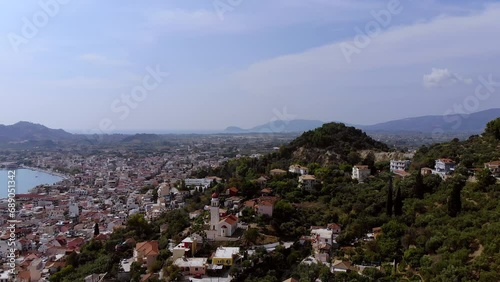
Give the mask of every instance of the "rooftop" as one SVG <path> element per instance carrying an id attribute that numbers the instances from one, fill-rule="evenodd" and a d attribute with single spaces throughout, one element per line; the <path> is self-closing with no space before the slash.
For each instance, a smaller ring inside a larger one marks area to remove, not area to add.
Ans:
<path id="1" fill-rule="evenodd" d="M 218 247 L 216 251 L 214 257 L 215 258 L 232 258 L 233 255 L 238 254 L 239 254 L 240 250 L 240 248 L 238 247 Z"/>
<path id="2" fill-rule="evenodd" d="M 173 263 L 176 265 L 180 267 L 204 267 L 207 262 L 207 258 L 188 258 L 182 257 L 184 258 L 179 258 Z"/>

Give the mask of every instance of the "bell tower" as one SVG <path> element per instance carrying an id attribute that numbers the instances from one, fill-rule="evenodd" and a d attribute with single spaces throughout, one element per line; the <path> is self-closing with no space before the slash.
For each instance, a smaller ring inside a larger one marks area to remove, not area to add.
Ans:
<path id="1" fill-rule="evenodd" d="M 219 211 L 219 196 L 217 193 L 213 193 L 212 195 L 210 211 L 211 214 L 210 221 L 211 222 L 210 227 L 211 230 L 216 230 L 217 228 L 217 224 L 218 224 L 220 220 Z"/>

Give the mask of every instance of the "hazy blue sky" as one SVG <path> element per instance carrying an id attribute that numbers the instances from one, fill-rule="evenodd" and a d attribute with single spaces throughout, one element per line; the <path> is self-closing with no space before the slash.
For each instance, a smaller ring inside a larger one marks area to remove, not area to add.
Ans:
<path id="1" fill-rule="evenodd" d="M 0 124 L 12 124 L 21 120 L 37 122 L 53 128 L 89 130 L 168 129 L 220 129 L 232 125 L 250 127 L 279 118 L 294 118 L 344 121 L 357 124 L 371 124 L 388 120 L 421 115 L 476 111 L 500 106 L 500 3 L 492 1 L 372 0 L 368 1 L 338 0 L 281 0 L 149 1 L 43 0 L 39 1 L 3 1 L 0 11 Z M 483 87 L 479 78 L 492 79 L 498 83 Z M 170 73 L 157 75 L 151 77 L 151 72 Z"/>

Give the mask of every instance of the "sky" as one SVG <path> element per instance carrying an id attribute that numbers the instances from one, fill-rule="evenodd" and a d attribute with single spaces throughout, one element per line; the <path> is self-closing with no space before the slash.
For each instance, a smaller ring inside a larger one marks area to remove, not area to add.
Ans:
<path id="1" fill-rule="evenodd" d="M 181 0 L 122 1 L 72 0 L 41 0 L 37 1 L 4 1 L 0 10 L 0 124 L 13 124 L 19 121 L 29 121 L 74 132 L 99 132 L 169 130 L 215 130 L 233 126 L 246 128 L 281 119 L 306 119 L 368 125 L 395 119 L 425 115 L 443 115 L 474 112 L 500 106 L 500 1 L 369 0 L 213 0 L 203 1 Z"/>

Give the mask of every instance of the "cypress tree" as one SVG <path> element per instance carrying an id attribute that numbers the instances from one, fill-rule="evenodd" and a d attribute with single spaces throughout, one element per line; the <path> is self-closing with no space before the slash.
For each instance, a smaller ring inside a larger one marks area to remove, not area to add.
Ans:
<path id="1" fill-rule="evenodd" d="M 389 180 L 389 184 L 387 196 L 387 203 L 386 209 L 387 207 L 386 213 L 390 218 L 393 214 L 393 189 L 392 176 L 390 176 Z"/>
<path id="2" fill-rule="evenodd" d="M 99 234 L 99 226 L 97 222 L 96 222 L 94 226 L 94 236 L 98 236 Z"/>
<path id="3" fill-rule="evenodd" d="M 417 199 L 422 199 L 424 198 L 425 186 L 424 188 L 423 177 L 419 170 L 416 175 L 416 180 L 414 188 L 414 193 Z"/>
<path id="4" fill-rule="evenodd" d="M 456 217 L 458 213 L 462 212 L 461 211 L 462 206 L 461 197 L 461 191 L 462 189 L 465 185 L 465 180 L 463 179 L 455 178 L 451 180 L 450 180 L 452 188 L 452 189 L 448 202 L 448 214 L 452 217 Z"/>
<path id="5" fill-rule="evenodd" d="M 403 212 L 402 210 L 403 206 L 403 200 L 401 192 L 401 188 L 402 187 L 398 186 L 394 202 L 394 214 L 397 216 L 401 216 Z"/>

